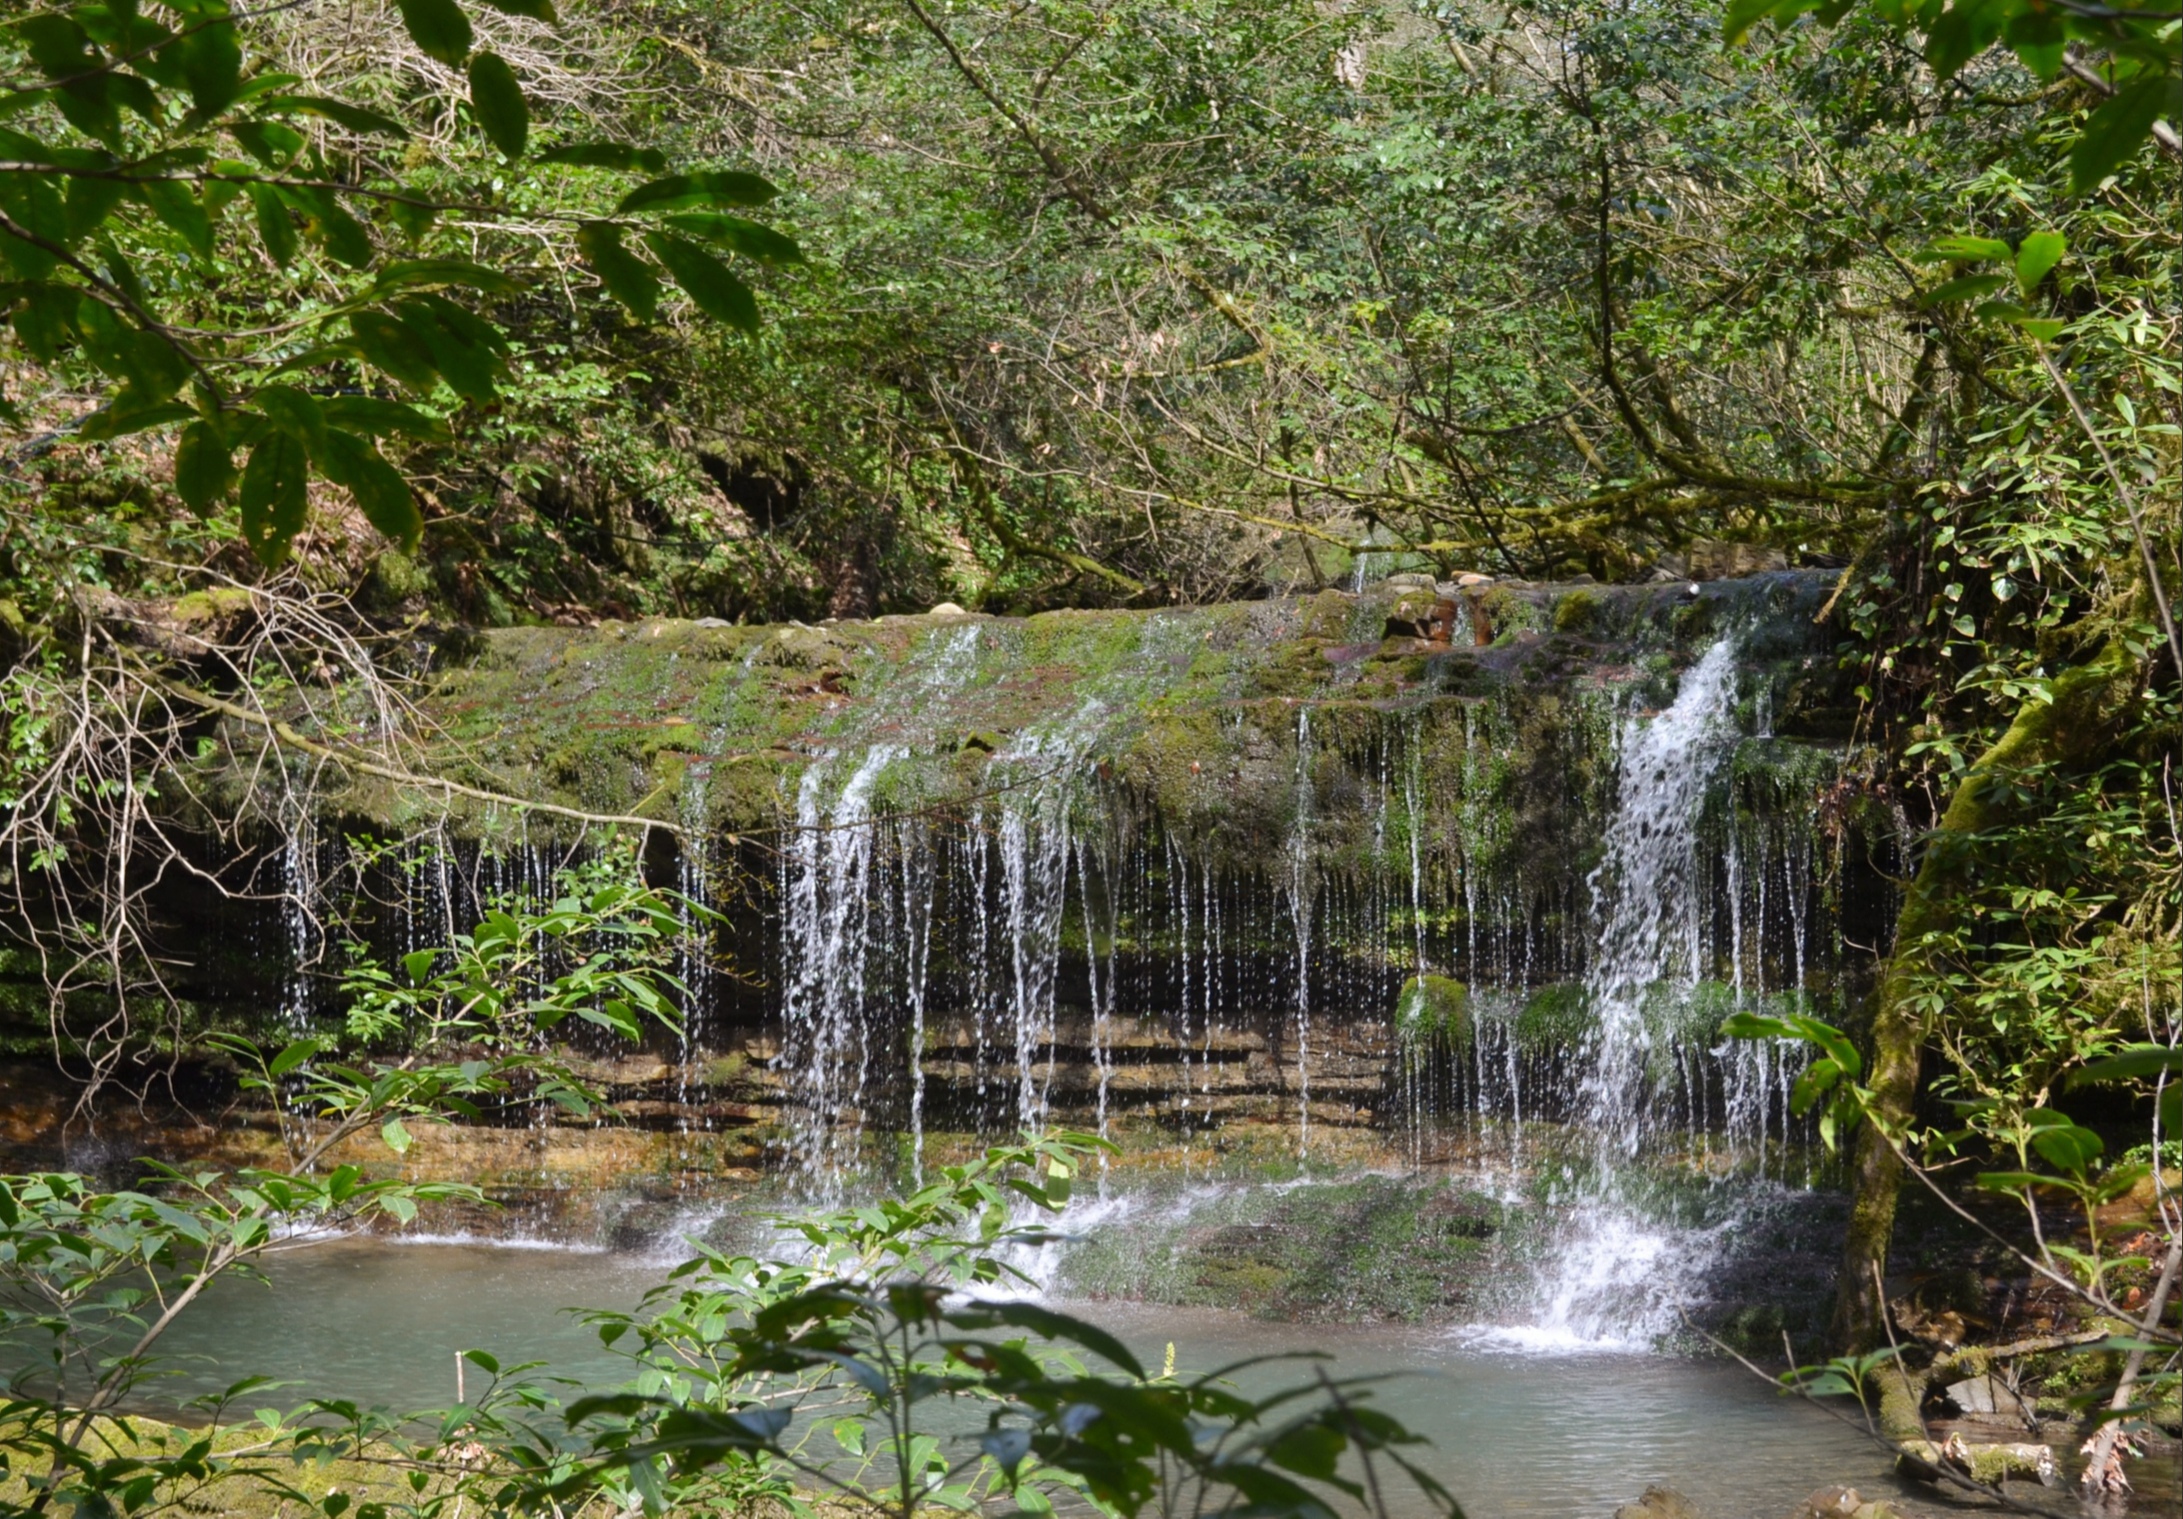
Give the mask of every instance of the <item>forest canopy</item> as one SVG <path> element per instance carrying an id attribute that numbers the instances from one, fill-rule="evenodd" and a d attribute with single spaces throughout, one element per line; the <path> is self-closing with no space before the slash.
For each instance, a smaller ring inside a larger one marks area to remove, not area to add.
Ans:
<path id="1" fill-rule="evenodd" d="M 2060 235 L 2067 250 L 2032 304 L 2065 320 L 2082 387 L 2158 409 L 2175 208 L 2173 131 L 2146 119 L 2093 186 L 2072 183 L 2088 127 L 2173 85 L 2144 45 L 2065 39 L 2051 60 L 1996 6 L 1966 51 L 1875 6 L 1777 22 L 1683 3 L 1465 6 L 1176 3 L 934 8 L 914 0 L 733 7 L 678 3 L 477 11 L 475 35 L 420 44 L 406 6 L 278 7 L 246 22 L 253 76 L 156 126 L 113 104 L 124 159 L 247 115 L 198 156 L 206 182 L 137 187 L 89 234 L 189 334 L 279 332 L 228 344 L 279 404 L 403 402 L 320 468 L 400 550 L 334 499 L 297 542 L 314 573 L 476 623 L 654 613 L 758 618 L 916 610 L 945 598 L 992 609 L 1216 599 L 1341 578 L 1364 543 L 1501 574 L 1640 579 L 1696 540 L 1736 538 L 1819 564 L 1848 559 L 1934 511 L 2056 485 L 2019 467 L 2024 449 L 2073 448 L 2074 425 L 2021 383 L 2023 336 L 1943 294 L 1990 273 L 1948 240 Z M 14 574 L 110 546 L 184 560 L 278 543 L 303 524 L 301 473 L 265 465 L 234 494 L 200 424 L 83 411 L 110 375 L 184 413 L 187 355 L 149 383 L 39 312 L 40 251 L 16 244 L 13 496 L 42 503 L 40 528 L 10 516 Z M 15 135 L 46 121 L 83 153 L 106 127 L 32 91 L 43 32 L 12 30 Z M 630 191 L 669 166 L 709 174 L 716 193 L 629 207 Z M 4 178 L 25 217 L 55 196 L 15 164 Z M 254 183 L 308 162 L 319 178 L 298 189 Z M 85 222 L 102 197 L 64 193 L 66 215 Z M 154 421 L 111 448 L 73 442 Z"/>

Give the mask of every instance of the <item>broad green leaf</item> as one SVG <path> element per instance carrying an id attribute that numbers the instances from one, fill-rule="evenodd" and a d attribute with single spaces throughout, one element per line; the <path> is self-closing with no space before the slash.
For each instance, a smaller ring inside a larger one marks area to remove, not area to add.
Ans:
<path id="1" fill-rule="evenodd" d="M 68 78 L 97 69 L 99 60 L 87 34 L 75 19 L 59 11 L 49 11 L 25 17 L 14 23 L 13 29 L 22 40 L 34 64 L 51 80 Z"/>
<path id="2" fill-rule="evenodd" d="M 411 1146 L 413 1139 L 399 1117 L 389 1118 L 381 1127 L 381 1137 L 386 1146 L 397 1155 L 404 1155 Z"/>
<path id="3" fill-rule="evenodd" d="M 396 228 L 414 245 L 432 229 L 439 215 L 438 207 L 411 198 L 383 202 L 381 208 L 390 223 Z"/>
<path id="4" fill-rule="evenodd" d="M 2074 1076 L 2072 1084 L 2077 1086 L 2166 1074 L 2183 1076 L 2183 1049 L 2172 1049 L 2159 1045 L 2136 1045 L 2128 1048 L 2116 1055 L 2087 1065 Z"/>
<path id="5" fill-rule="evenodd" d="M 2041 318 L 2025 317 L 2017 320 L 2015 325 L 2032 337 L 2042 342 L 2051 342 L 2060 336 L 2066 325 L 2065 320 L 2058 318 Z"/>
<path id="6" fill-rule="evenodd" d="M 1973 57 L 1981 52 L 1997 38 L 2002 20 L 2002 7 L 1991 0 L 1956 0 L 1927 27 L 1924 55 L 1930 67 L 1943 79 L 1951 78 Z"/>
<path id="7" fill-rule="evenodd" d="M 462 286 L 493 294 L 518 294 L 526 288 L 520 281 L 499 270 L 465 260 L 453 259 L 422 259 L 390 262 L 383 268 L 371 285 L 370 298 L 381 299 L 405 290 L 423 290 Z"/>
<path id="8" fill-rule="evenodd" d="M 65 241 L 73 246 L 100 226 L 112 212 L 127 196 L 127 186 L 118 180 L 85 176 L 69 178 L 65 194 L 64 225 Z"/>
<path id="9" fill-rule="evenodd" d="M 1950 235 L 1935 240 L 1923 256 L 1928 259 L 1939 259 L 1970 262 L 1989 260 L 2010 260 L 2013 256 L 2013 251 L 2006 242 L 1996 239 L 1965 235 Z"/>
<path id="10" fill-rule="evenodd" d="M 268 1065 L 268 1074 L 276 1079 L 285 1075 L 316 1055 L 324 1046 L 324 1042 L 315 1038 L 304 1038 L 290 1042 Z"/>
<path id="11" fill-rule="evenodd" d="M 2099 106 L 2086 122 L 2070 156 L 2072 188 L 2079 194 L 2090 192 L 2134 154 L 2150 134 L 2155 121 L 2161 114 L 2172 76 L 2155 71 L 2131 83 Z"/>
<path id="12" fill-rule="evenodd" d="M 298 112 L 327 119 L 362 135 L 380 135 L 405 139 L 411 134 L 404 125 L 391 117 L 359 107 L 335 97 L 279 94 L 267 96 L 258 102 L 258 109 L 269 112 Z"/>
<path id="13" fill-rule="evenodd" d="M 285 167 L 307 143 L 303 135 L 283 122 L 247 119 L 229 122 L 228 132 L 257 163 L 266 168 L 278 170 Z"/>
<path id="14" fill-rule="evenodd" d="M 276 426 L 294 438 L 312 459 L 319 459 L 324 452 L 327 436 L 325 419 L 318 400 L 306 392 L 289 385 L 276 384 L 261 387 L 251 398 L 254 405 Z"/>
<path id="15" fill-rule="evenodd" d="M 444 442 L 451 437 L 444 423 L 405 404 L 364 396 L 341 395 L 327 398 L 320 404 L 327 423 L 369 436 L 404 435 L 423 441 Z"/>
<path id="16" fill-rule="evenodd" d="M 187 405 L 165 400 L 149 400 L 133 389 L 125 389 L 111 400 L 108 405 L 84 418 L 78 428 L 78 436 L 89 442 L 125 436 L 186 419 L 195 414 Z"/>
<path id="17" fill-rule="evenodd" d="M 1725 15 L 1722 28 L 1724 41 L 1731 46 L 1739 45 L 1744 42 L 1753 26 L 1774 11 L 1779 0 L 1733 0 Z"/>
<path id="18" fill-rule="evenodd" d="M 1986 297 L 2010 284 L 2007 276 L 1996 274 L 1967 274 L 1947 281 L 1921 298 L 1919 303 L 1921 307 L 1928 308 L 1948 303 Z"/>
<path id="19" fill-rule="evenodd" d="M 555 163 L 624 171 L 641 171 L 657 174 L 665 170 L 666 155 L 657 149 L 610 142 L 568 144 L 546 150 L 536 155 L 534 161 L 542 164 Z"/>
<path id="20" fill-rule="evenodd" d="M 407 546 L 414 546 L 423 524 L 413 494 L 401 473 L 366 439 L 339 427 L 328 427 L 324 449 L 324 468 L 327 476 L 347 489 L 368 521 L 382 534 Z"/>
<path id="21" fill-rule="evenodd" d="M 428 55 L 452 67 L 462 67 L 474 38 L 471 23 L 455 0 L 396 0 L 410 38 Z"/>
<path id="22" fill-rule="evenodd" d="M 234 21 L 207 19 L 186 34 L 176 46 L 182 74 L 189 87 L 193 107 L 200 116 L 210 118 L 226 108 L 235 100 L 241 76 L 241 52 Z"/>
<path id="23" fill-rule="evenodd" d="M 748 286 L 712 255 L 695 244 L 665 232 L 647 232 L 643 240 L 699 308 L 716 319 L 747 331 L 757 331 L 759 320 L 755 299 Z"/>
<path id="24" fill-rule="evenodd" d="M 502 368 L 490 342 L 482 340 L 472 327 L 476 320 L 436 295 L 407 297 L 393 308 L 401 323 L 429 351 L 433 367 L 459 395 L 480 405 L 490 404 L 497 398 L 496 383 Z"/>
<path id="25" fill-rule="evenodd" d="M 303 446 L 284 430 L 273 430 L 253 449 L 242 475 L 240 495 L 242 532 L 246 542 L 260 561 L 270 566 L 284 562 L 290 542 L 304 526 L 307 500 L 307 464 Z"/>
<path id="26" fill-rule="evenodd" d="M 332 190 L 314 186 L 284 185 L 276 187 L 282 199 L 304 215 L 308 232 L 336 261 L 356 270 L 368 267 L 376 255 L 367 231 L 340 203 Z"/>
<path id="27" fill-rule="evenodd" d="M 619 213 L 678 210 L 705 207 L 762 205 L 776 195 L 775 187 L 758 176 L 735 171 L 702 171 L 668 176 L 642 185 L 625 196 L 617 209 Z"/>
<path id="28" fill-rule="evenodd" d="M 42 362 L 51 361 L 74 336 L 74 321 L 78 298 L 75 291 L 65 286 L 40 283 L 28 283 L 17 288 L 23 303 L 14 313 L 12 324 L 17 338 L 30 353 Z"/>
<path id="29" fill-rule="evenodd" d="M 290 209 L 273 186 L 253 183 L 249 188 L 257 231 L 268 256 L 276 266 L 286 268 L 293 260 L 298 248 L 298 236 Z"/>
<path id="30" fill-rule="evenodd" d="M 2104 1146 L 2099 1136 L 2092 1131 L 2071 1123 L 2042 1129 L 2033 1134 L 2031 1142 L 2035 1151 L 2056 1168 L 2079 1175 L 2103 1153 Z"/>
<path id="31" fill-rule="evenodd" d="M 622 227 L 608 222 L 587 222 L 580 227 L 576 239 L 580 251 L 612 295 L 643 323 L 655 319 L 661 284 L 650 266 L 626 249 L 622 241 Z"/>
<path id="32" fill-rule="evenodd" d="M 680 214 L 666 218 L 666 224 L 678 231 L 713 242 L 743 256 L 770 262 L 801 263 L 803 258 L 800 248 L 793 239 L 768 226 L 726 213 L 710 212 Z"/>
<path id="33" fill-rule="evenodd" d="M 202 256 L 209 256 L 212 246 L 211 223 L 198 199 L 182 184 L 171 181 L 150 181 L 133 186 L 135 193 L 154 213 L 158 220 L 180 235 L 191 248 Z"/>
<path id="34" fill-rule="evenodd" d="M 521 158 L 527 143 L 531 116 L 520 85 L 508 64 L 497 53 L 482 50 L 471 59 L 468 70 L 471 108 L 478 124 L 489 140 L 509 159 Z"/>
<path id="35" fill-rule="evenodd" d="M 41 280 L 57 266 L 57 250 L 67 242 L 67 220 L 64 197 L 50 176 L 39 174 L 0 174 L 0 208 L 21 231 L 0 232 L 0 249 L 22 279 Z"/>
<path id="36" fill-rule="evenodd" d="M 2020 244 L 2016 255 L 2015 276 L 2019 290 L 2027 300 L 2063 256 L 2066 250 L 2066 240 L 2062 234 L 2050 231 L 2039 231 L 2027 235 Z"/>

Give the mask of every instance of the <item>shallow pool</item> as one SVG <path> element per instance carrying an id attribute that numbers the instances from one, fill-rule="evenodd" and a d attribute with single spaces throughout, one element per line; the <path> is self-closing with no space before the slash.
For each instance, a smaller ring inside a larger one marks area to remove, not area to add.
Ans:
<path id="1" fill-rule="evenodd" d="M 1648 1355 L 1540 1355 L 1484 1347 L 1453 1331 L 1269 1324 L 1222 1312 L 1104 1303 L 1076 1306 L 1123 1337 L 1154 1365 L 1171 1341 L 1183 1370 L 1212 1368 L 1253 1354 L 1328 1350 L 1341 1374 L 1400 1372 L 1376 1397 L 1437 1446 L 1430 1463 L 1476 1519 L 1604 1519 L 1654 1481 L 1670 1484 L 1700 1503 L 1710 1519 L 1780 1519 L 1816 1487 L 1846 1481 L 1869 1496 L 1901 1494 L 1882 1452 L 1818 1409 L 1782 1400 L 1749 1373 L 1719 1364 Z M 540 1358 L 578 1382 L 617 1380 L 627 1372 L 567 1310 L 576 1306 L 627 1307 L 665 1271 L 660 1261 L 616 1253 L 461 1242 L 417 1243 L 340 1240 L 290 1252 L 272 1263 L 272 1285 L 226 1281 L 168 1337 L 175 1374 L 157 1389 L 164 1404 L 254 1373 L 293 1381 L 296 1389 L 252 1397 L 252 1404 L 283 1404 L 309 1393 L 405 1407 L 452 1403 L 457 1350 L 483 1347 L 507 1362 Z"/>

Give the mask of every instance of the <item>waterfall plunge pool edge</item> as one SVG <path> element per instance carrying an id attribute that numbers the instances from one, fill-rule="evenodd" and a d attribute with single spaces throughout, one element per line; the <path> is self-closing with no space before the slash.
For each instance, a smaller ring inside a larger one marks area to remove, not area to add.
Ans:
<path id="1" fill-rule="evenodd" d="M 1435 1443 L 1429 1465 L 1478 1519 L 1603 1519 L 1654 1481 L 1678 1487 L 1714 1519 L 1778 1519 L 1817 1487 L 1842 1481 L 1872 1496 L 1897 1493 L 1885 1455 L 1819 1410 L 1782 1400 L 1745 1372 L 1716 1362 L 1643 1354 L 1527 1355 L 1481 1345 L 1460 1329 L 1276 1324 L 1218 1310 L 1104 1301 L 1064 1305 L 1113 1330 L 1153 1365 L 1171 1342 L 1182 1370 L 1205 1369 L 1255 1355 L 1323 1350 L 1342 1374 L 1405 1373 L 1382 1385 L 1377 1400 Z M 576 1307 L 628 1307 L 668 1269 L 660 1258 L 594 1250 L 526 1248 L 471 1242 L 402 1243 L 357 1239 L 330 1241 L 275 1260 L 266 1284 L 223 1282 L 170 1336 L 175 1375 L 159 1391 L 173 1403 L 247 1375 L 267 1375 L 307 1386 L 312 1394 L 401 1407 L 452 1404 L 456 1352 L 483 1347 L 507 1363 L 542 1358 L 550 1372 L 596 1386 L 621 1380 L 628 1373 L 567 1310 Z M 1396 1496 L 1395 1519 L 1416 1519 L 1423 1509 Z M 258 1400 L 280 1405 L 279 1390 Z"/>

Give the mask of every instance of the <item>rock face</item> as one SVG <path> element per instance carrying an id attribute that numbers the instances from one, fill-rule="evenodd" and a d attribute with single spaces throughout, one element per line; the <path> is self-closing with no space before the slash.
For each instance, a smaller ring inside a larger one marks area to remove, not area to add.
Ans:
<path id="1" fill-rule="evenodd" d="M 1678 822 L 1694 847 L 1696 988 L 1646 1014 L 1659 1097 L 1699 1127 L 1782 1099 L 1708 1063 L 1725 1012 L 1777 992 L 1848 1001 L 1863 965 L 1845 942 L 1880 943 L 1890 906 L 1855 875 L 1875 851 L 1833 781 L 1846 708 L 1828 634 L 1813 624 L 1831 577 L 1785 572 L 1688 588 L 1391 582 L 1361 592 L 1178 611 L 1061 613 L 1015 621 L 953 611 L 815 626 L 745 627 L 669 622 L 485 633 L 424 695 L 424 766 L 468 785 L 583 812 L 655 819 L 645 866 L 725 919 L 691 922 L 675 968 L 688 985 L 689 1033 L 601 1073 L 635 1128 L 719 1150 L 709 1164 L 817 1163 L 830 1135 L 994 1134 L 1044 1119 L 1176 1135 L 1277 1125 L 1297 1148 L 1461 1114 L 1551 1119 L 1567 1109 L 1591 1014 L 1579 986 L 1594 947 L 1592 892 L 1625 724 L 1674 700 L 1680 673 L 1723 639 L 1735 650 L 1732 732 L 1701 810 Z M 465 923 L 495 891 L 544 889 L 582 830 L 568 819 L 323 773 L 314 837 L 265 835 L 267 868 L 386 961 Z M 168 904 L 184 1015 L 279 1029 L 335 1014 L 318 949 L 340 937 L 291 934 L 262 908 L 179 892 Z M 207 775 L 240 805 L 252 770 Z M 42 1015 L 26 997 L 23 1042 L 42 1039 Z M 357 837 L 406 841 L 366 859 Z M 1849 869 L 1825 890 L 1826 849 Z M 1822 792 L 1835 833 L 1813 836 Z"/>

